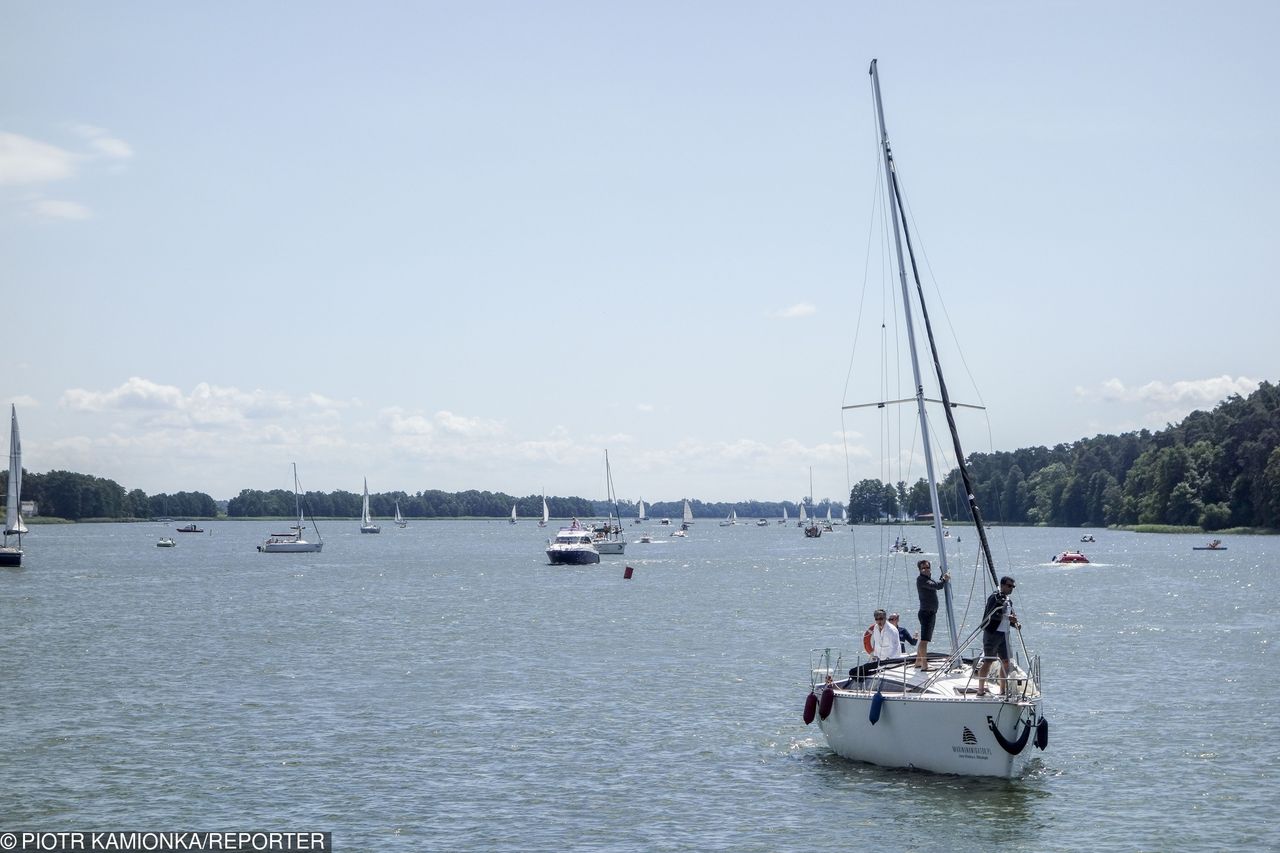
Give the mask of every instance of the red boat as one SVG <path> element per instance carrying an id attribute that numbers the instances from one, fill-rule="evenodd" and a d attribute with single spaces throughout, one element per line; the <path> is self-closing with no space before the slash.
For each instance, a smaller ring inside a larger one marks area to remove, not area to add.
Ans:
<path id="1" fill-rule="evenodd" d="M 1089 559 L 1079 551 L 1066 551 L 1052 558 L 1052 562 L 1059 563 L 1090 563 Z"/>

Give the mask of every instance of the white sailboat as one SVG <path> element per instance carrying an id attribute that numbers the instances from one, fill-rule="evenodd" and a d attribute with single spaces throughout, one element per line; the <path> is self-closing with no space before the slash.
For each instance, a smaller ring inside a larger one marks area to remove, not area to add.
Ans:
<path id="1" fill-rule="evenodd" d="M 549 509 L 544 493 L 542 499 L 542 516 L 538 527 L 544 528 L 548 526 L 549 520 Z"/>
<path id="2" fill-rule="evenodd" d="M 805 502 L 802 500 L 799 504 L 799 513 L 797 525 L 798 527 L 803 528 L 807 526 L 808 517 L 807 516 L 805 506 Z"/>
<path id="3" fill-rule="evenodd" d="M 363 534 L 376 534 L 380 533 L 380 526 L 373 522 L 370 511 L 368 490 L 367 485 L 367 478 L 364 478 L 364 485 L 360 531 Z"/>
<path id="4" fill-rule="evenodd" d="M 782 518 L 778 523 L 784 526 L 789 522 L 787 507 L 786 509 L 785 504 L 782 508 Z"/>
<path id="5" fill-rule="evenodd" d="M 407 528 L 407 522 L 403 517 L 400 510 L 398 499 L 396 499 L 395 503 L 394 522 L 398 528 Z"/>
<path id="6" fill-rule="evenodd" d="M 9 567 L 20 567 L 23 554 L 21 540 L 27 529 L 21 515 L 21 479 L 22 475 L 21 446 L 18 422 L 16 416 L 16 405 L 11 404 L 11 427 L 9 461 L 6 495 L 6 521 L 3 533 L 4 543 L 0 548 L 0 566 Z M 9 546 L 9 536 L 17 536 L 17 546 Z"/>
<path id="7" fill-rule="evenodd" d="M 292 532 L 272 534 L 264 543 L 257 546 L 258 552 L 271 553 L 316 553 L 322 550 L 323 544 L 316 526 L 316 542 L 309 542 L 302 536 L 305 527 L 300 487 L 295 462 L 293 466 L 294 478 L 295 504 L 298 521 L 291 527 Z"/>
<path id="8" fill-rule="evenodd" d="M 626 542 L 622 534 L 622 529 L 616 494 L 612 481 L 610 464 L 606 448 L 605 453 L 607 497 L 609 505 L 612 509 L 605 524 L 593 526 L 594 546 L 598 553 L 602 555 L 624 555 Z"/>
<path id="9" fill-rule="evenodd" d="M 724 527 L 729 526 L 735 526 L 737 523 L 736 509 L 731 509 L 730 513 L 724 520 L 720 522 L 720 526 Z"/>
<path id="10" fill-rule="evenodd" d="M 683 502 L 682 517 L 682 526 L 686 528 L 694 523 L 692 509 L 689 501 L 686 498 Z"/>
<path id="11" fill-rule="evenodd" d="M 635 522 L 636 526 L 642 524 L 647 520 L 645 504 L 642 498 L 638 501 L 638 516 Z"/>
<path id="12" fill-rule="evenodd" d="M 513 504 L 509 521 L 509 523 L 514 525 L 518 523 L 517 512 L 517 508 L 515 504 Z"/>
<path id="13" fill-rule="evenodd" d="M 950 582 L 943 584 L 950 651 L 929 653 L 925 667 L 917 668 L 912 659 L 864 657 L 861 649 L 846 659 L 835 649 L 816 650 L 805 707 L 806 723 L 816 717 L 830 747 L 843 757 L 880 765 L 973 776 L 1015 777 L 1024 771 L 1036 747 L 1044 750 L 1048 741 L 1048 724 L 1041 711 L 1042 695 L 1039 686 L 1039 658 L 1022 647 L 1027 669 L 1015 664 L 1005 679 L 990 677 L 981 685 L 974 671 L 981 658 L 964 656 L 981 630 L 960 637 Z M 870 66 L 879 128 L 883 171 L 896 248 L 896 261 L 916 395 L 904 401 L 881 401 L 864 405 L 883 408 L 890 403 L 916 403 L 934 518 L 941 518 L 926 402 L 942 403 L 959 473 L 969 496 L 969 508 L 980 542 L 981 566 L 998 588 L 994 563 L 959 438 L 918 275 L 914 301 L 907 277 L 916 264 L 885 124 L 875 60 Z M 913 317 L 917 310 L 927 336 L 939 400 L 925 397 Z M 947 553 L 940 524 L 934 528 L 943 577 L 947 574 Z M 912 260 L 910 270 L 904 260 L 903 243 Z M 979 621 L 985 608 L 977 604 Z"/>

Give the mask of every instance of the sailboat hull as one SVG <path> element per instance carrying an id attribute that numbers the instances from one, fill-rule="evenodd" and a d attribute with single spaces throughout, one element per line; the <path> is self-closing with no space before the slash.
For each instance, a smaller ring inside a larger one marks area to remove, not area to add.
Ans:
<path id="1" fill-rule="evenodd" d="M 997 740 L 988 725 L 988 719 L 995 720 L 1003 738 L 1014 744 L 1027 721 L 1039 722 L 1039 699 L 1018 701 L 966 698 L 952 699 L 884 694 L 876 724 L 870 722 L 875 693 L 836 689 L 830 716 L 818 722 L 831 748 L 844 758 L 889 767 L 909 768 L 947 774 L 1012 778 L 1023 775 L 1037 750 L 1031 742 L 1026 742 L 1018 755 L 1011 755 Z"/>
<path id="2" fill-rule="evenodd" d="M 381 532 L 380 526 L 370 524 L 360 526 L 360 532 L 364 534 L 377 534 Z"/>
<path id="3" fill-rule="evenodd" d="M 322 551 L 323 543 L 291 542 L 269 542 L 258 546 L 258 551 L 265 553 L 316 553 Z"/>
<path id="4" fill-rule="evenodd" d="M 19 549 L 8 547 L 0 547 L 0 567 L 20 567 L 23 552 Z"/>

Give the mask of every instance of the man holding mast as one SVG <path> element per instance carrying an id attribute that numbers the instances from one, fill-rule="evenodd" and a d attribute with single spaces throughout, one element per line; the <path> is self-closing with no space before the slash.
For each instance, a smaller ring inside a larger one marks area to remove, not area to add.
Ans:
<path id="1" fill-rule="evenodd" d="M 934 581 L 931 577 L 931 562 L 922 558 L 918 563 L 919 574 L 917 580 L 917 589 L 920 602 L 918 616 L 920 624 L 919 641 L 916 653 L 916 668 L 928 672 L 927 646 L 932 639 L 939 605 L 937 591 L 943 588 L 951 576 L 945 572 L 940 580 Z"/>

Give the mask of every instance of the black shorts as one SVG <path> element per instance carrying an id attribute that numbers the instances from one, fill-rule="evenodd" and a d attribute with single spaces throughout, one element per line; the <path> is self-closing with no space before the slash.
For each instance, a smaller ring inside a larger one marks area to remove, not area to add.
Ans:
<path id="1" fill-rule="evenodd" d="M 1007 632 L 983 630 L 983 655 L 988 659 L 996 657 L 1003 661 L 1009 659 L 1009 654 L 1007 640 Z"/>
<path id="2" fill-rule="evenodd" d="M 932 642 L 937 615 L 937 611 L 922 611 L 917 612 L 920 625 L 919 640 L 926 642 Z"/>

